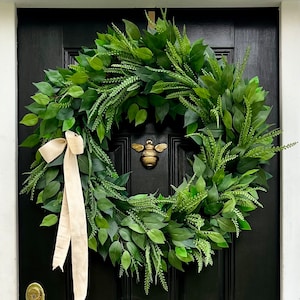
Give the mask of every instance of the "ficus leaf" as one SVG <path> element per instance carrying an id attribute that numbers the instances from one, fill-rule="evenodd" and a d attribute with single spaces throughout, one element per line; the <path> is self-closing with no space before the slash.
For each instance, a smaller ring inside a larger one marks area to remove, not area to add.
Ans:
<path id="1" fill-rule="evenodd" d="M 62 131 L 66 131 L 72 128 L 74 125 L 76 121 L 74 117 L 70 117 L 72 118 L 63 121 Z"/>
<path id="2" fill-rule="evenodd" d="M 29 113 L 25 115 L 20 122 L 20 124 L 22 124 L 26 126 L 33 126 L 37 124 L 39 119 L 38 118 L 35 114 L 31 113 Z"/>
<path id="3" fill-rule="evenodd" d="M 128 110 L 127 117 L 128 115 L 129 122 L 131 122 L 135 119 L 136 115 L 139 110 L 139 106 L 135 103 L 131 104 Z"/>
<path id="4" fill-rule="evenodd" d="M 56 195 L 60 189 L 61 185 L 59 181 L 52 181 L 44 188 L 43 199 L 44 201 Z"/>
<path id="5" fill-rule="evenodd" d="M 37 83 L 33 83 L 41 93 L 46 95 L 50 97 L 54 94 L 54 90 L 52 86 L 47 82 L 39 82 Z"/>
<path id="6" fill-rule="evenodd" d="M 36 93 L 35 95 L 31 97 L 35 102 L 41 105 L 46 106 L 50 101 L 50 100 L 49 96 L 46 95 L 42 93 Z"/>
<path id="7" fill-rule="evenodd" d="M 97 252 L 97 241 L 95 237 L 92 237 L 88 239 L 88 247 L 96 252 Z"/>
<path id="8" fill-rule="evenodd" d="M 154 242 L 158 244 L 164 244 L 165 240 L 165 237 L 162 231 L 158 229 L 153 228 L 146 232 L 146 233 L 150 239 Z"/>
<path id="9" fill-rule="evenodd" d="M 129 268 L 129 267 L 131 263 L 131 257 L 130 253 L 126 250 L 125 250 L 122 255 L 121 260 L 121 264 L 125 271 L 126 270 Z"/>
<path id="10" fill-rule="evenodd" d="M 125 25 L 125 30 L 127 34 L 130 38 L 134 40 L 138 40 L 141 36 L 140 30 L 139 29 L 137 25 L 130 21 L 125 19 L 123 19 L 123 21 Z"/>
<path id="11" fill-rule="evenodd" d="M 55 225 L 57 223 L 58 219 L 57 215 L 53 214 L 48 214 L 50 215 L 45 216 L 42 221 L 40 225 L 40 226 L 49 227 Z"/>
<path id="12" fill-rule="evenodd" d="M 139 110 L 136 114 L 135 119 L 135 126 L 137 126 L 143 123 L 144 123 L 147 118 L 147 111 L 144 109 Z"/>
<path id="13" fill-rule="evenodd" d="M 72 86 L 71 86 L 68 91 L 68 94 L 74 98 L 77 98 L 83 95 L 84 93 L 83 89 L 79 86 L 76 85 Z"/>
<path id="14" fill-rule="evenodd" d="M 115 241 L 110 245 L 109 250 L 109 256 L 113 265 L 115 266 L 116 262 L 118 262 L 120 260 L 122 253 L 122 247 L 119 241 Z"/>
<path id="15" fill-rule="evenodd" d="M 108 237 L 108 234 L 106 229 L 104 228 L 100 228 L 98 232 L 98 240 L 100 241 L 101 245 L 105 245 L 104 244 L 106 241 Z"/>

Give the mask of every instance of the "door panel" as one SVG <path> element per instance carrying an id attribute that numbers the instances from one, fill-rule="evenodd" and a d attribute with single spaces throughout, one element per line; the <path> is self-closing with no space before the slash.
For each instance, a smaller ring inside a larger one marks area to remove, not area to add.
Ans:
<path id="1" fill-rule="evenodd" d="M 254 231 L 242 233 L 240 238 L 234 241 L 230 248 L 216 253 L 213 266 L 205 269 L 199 275 L 193 266 L 188 267 L 184 273 L 171 270 L 168 276 L 170 290 L 167 294 L 159 287 L 153 287 L 149 296 L 145 297 L 142 284 L 136 284 L 134 279 L 118 279 L 118 270 L 112 267 L 109 262 L 103 262 L 101 256 L 90 251 L 89 288 L 88 299 L 123 300 L 147 299 L 172 300 L 275 300 L 279 298 L 279 159 L 275 158 L 267 169 L 275 176 L 270 182 L 270 191 L 261 198 L 265 208 L 257 211 L 249 218 Z M 113 22 L 122 28 L 121 20 L 125 18 L 138 24 L 140 28 L 147 28 L 143 9 L 93 10 L 58 10 L 18 9 L 19 108 L 19 120 L 25 113 L 24 106 L 30 103 L 30 97 L 36 91 L 31 83 L 43 80 L 44 75 L 42 70 L 64 66 L 74 62 L 74 57 L 81 46 L 91 46 L 98 32 L 106 31 L 107 25 Z M 220 55 L 226 55 L 229 61 L 241 61 L 247 47 L 251 46 L 251 53 L 245 75 L 250 77 L 258 75 L 263 86 L 270 91 L 267 103 L 274 106 L 270 122 L 278 125 L 278 13 L 276 9 L 221 9 L 207 10 L 195 9 L 170 9 L 167 16 L 171 19 L 174 15 L 177 25 L 182 26 L 186 23 L 187 33 L 192 41 L 201 37 Z M 158 191 L 163 194 L 172 194 L 170 184 L 178 185 L 190 168 L 186 158 L 193 155 L 193 145 L 184 139 L 181 120 L 160 125 L 155 125 L 151 122 L 140 128 L 134 128 L 127 125 L 115 133 L 110 148 L 110 154 L 116 165 L 117 170 L 121 173 L 132 171 L 131 179 L 128 185 L 128 191 L 132 194 Z M 58 271 L 51 271 L 51 261 L 55 236 L 55 228 L 46 229 L 38 227 L 44 212 L 25 196 L 19 196 L 20 282 L 20 299 L 23 299 L 26 287 L 31 281 L 39 281 L 44 287 L 48 299 L 72 299 L 72 285 L 70 277 L 70 266 L 67 262 L 65 274 Z M 160 153 L 157 167 L 147 171 L 140 163 L 140 154 L 131 149 L 131 143 L 144 143 L 150 137 L 155 144 L 163 142 L 168 143 L 168 149 Z M 25 179 L 21 174 L 27 170 L 33 157 L 33 150 L 19 149 L 19 184 Z M 19 132 L 20 142 L 31 130 L 27 128 L 20 125 Z"/>

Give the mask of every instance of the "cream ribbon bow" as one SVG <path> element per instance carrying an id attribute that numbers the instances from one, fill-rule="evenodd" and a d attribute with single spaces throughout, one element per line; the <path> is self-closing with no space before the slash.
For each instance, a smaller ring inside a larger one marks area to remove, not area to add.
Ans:
<path id="1" fill-rule="evenodd" d="M 59 223 L 53 259 L 53 269 L 60 267 L 63 271 L 63 267 L 71 242 L 71 254 L 74 300 L 85 300 L 87 292 L 88 268 L 88 245 L 87 228 L 84 201 L 78 165 L 77 155 L 83 153 L 84 146 L 82 137 L 71 131 L 66 131 L 65 138 L 59 138 L 51 140 L 40 148 L 39 151 L 47 163 L 51 162 L 61 154 L 67 146 L 65 153 L 63 165 L 64 175 L 64 182 L 65 184 Z"/>

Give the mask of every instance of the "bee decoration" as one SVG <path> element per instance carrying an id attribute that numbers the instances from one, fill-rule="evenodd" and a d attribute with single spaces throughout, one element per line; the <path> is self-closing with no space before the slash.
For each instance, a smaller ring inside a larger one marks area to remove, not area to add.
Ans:
<path id="1" fill-rule="evenodd" d="M 141 157 L 141 162 L 143 166 L 147 169 L 153 169 L 157 164 L 158 159 L 159 159 L 157 154 L 163 152 L 166 148 L 167 150 L 167 144 L 165 143 L 160 143 L 154 146 L 153 142 L 151 139 L 147 139 L 145 145 L 134 143 L 132 145 L 132 149 L 133 149 L 138 152 L 142 152 Z"/>

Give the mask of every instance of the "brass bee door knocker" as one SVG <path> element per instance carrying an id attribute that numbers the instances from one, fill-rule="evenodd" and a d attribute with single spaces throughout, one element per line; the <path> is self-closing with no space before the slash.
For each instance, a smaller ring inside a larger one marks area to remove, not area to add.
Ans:
<path id="1" fill-rule="evenodd" d="M 148 139 L 145 144 L 145 145 L 134 143 L 132 145 L 132 149 L 133 149 L 138 152 L 142 152 L 141 158 L 141 162 L 144 167 L 148 169 L 152 169 L 153 168 L 157 165 L 158 157 L 157 153 L 159 152 L 160 153 L 167 149 L 167 144 L 165 143 L 161 143 L 154 146 L 152 139 Z"/>

